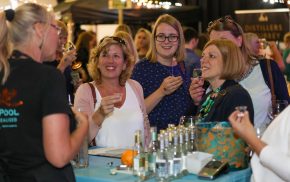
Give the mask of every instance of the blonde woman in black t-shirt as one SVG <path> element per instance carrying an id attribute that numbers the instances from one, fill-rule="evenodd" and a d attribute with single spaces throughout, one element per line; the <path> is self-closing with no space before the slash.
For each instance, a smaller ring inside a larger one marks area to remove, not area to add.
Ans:
<path id="1" fill-rule="evenodd" d="M 55 17 L 43 7 L 39 5 L 31 3 L 27 3 L 20 6 L 15 10 L 6 10 L 0 13 L 0 81 L 1 79 L 0 89 L 0 181 L 22 182 L 27 181 L 31 182 L 38 181 L 75 181 L 75 179 L 70 161 L 78 151 L 88 131 L 88 122 L 86 116 L 75 110 L 75 116 L 79 124 L 78 128 L 71 134 L 69 129 L 70 125 L 69 115 L 72 114 L 66 98 L 64 78 L 60 71 L 52 67 L 42 64 L 43 60 L 54 60 L 58 42 L 58 34 L 60 30 L 56 23 Z M 9 49 L 12 44 L 13 49 Z"/>

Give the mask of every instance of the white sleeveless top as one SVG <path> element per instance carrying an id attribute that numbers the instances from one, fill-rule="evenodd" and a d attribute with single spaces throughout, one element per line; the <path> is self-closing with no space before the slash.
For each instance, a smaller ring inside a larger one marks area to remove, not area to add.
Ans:
<path id="1" fill-rule="evenodd" d="M 269 119 L 268 114 L 271 108 L 272 103 L 271 102 L 271 92 L 269 88 L 265 82 L 261 69 L 260 64 L 257 64 L 253 69 L 253 70 L 248 77 L 243 80 L 239 82 L 248 92 L 249 93 L 253 103 L 254 111 L 254 123 L 255 127 L 262 127 L 269 123 L 270 121 L 270 117 Z"/>
<path id="2" fill-rule="evenodd" d="M 113 112 L 105 118 L 99 131 L 95 139 L 97 146 L 104 147 L 129 148 L 132 148 L 134 145 L 134 134 L 136 130 L 141 130 L 143 135 L 144 133 L 143 115 L 137 98 L 137 97 L 129 84 L 126 82 L 125 86 L 126 92 L 126 98 L 124 104 L 119 108 L 115 107 Z M 97 88 L 95 86 L 97 102 L 95 106 L 95 110 L 99 109 L 102 98 Z"/>

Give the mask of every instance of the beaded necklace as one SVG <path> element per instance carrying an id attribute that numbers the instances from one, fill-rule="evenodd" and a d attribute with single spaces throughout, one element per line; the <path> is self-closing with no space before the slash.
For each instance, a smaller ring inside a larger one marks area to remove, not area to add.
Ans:
<path id="1" fill-rule="evenodd" d="M 210 111 L 212 107 L 214 104 L 215 99 L 219 93 L 221 89 L 221 87 L 218 88 L 212 91 L 212 93 L 208 95 L 208 96 L 201 106 L 199 114 L 199 119 L 200 121 L 204 120 Z"/>

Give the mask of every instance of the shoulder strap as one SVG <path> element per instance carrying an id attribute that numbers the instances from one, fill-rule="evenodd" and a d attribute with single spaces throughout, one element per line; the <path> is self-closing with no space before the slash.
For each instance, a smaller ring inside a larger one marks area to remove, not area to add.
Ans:
<path id="1" fill-rule="evenodd" d="M 276 104 L 276 97 L 275 92 L 273 79 L 271 67 L 271 63 L 269 62 L 272 60 L 267 59 L 266 61 L 268 74 L 269 76 L 270 85 L 271 95 L 272 105 L 273 109 Z"/>
<path id="2" fill-rule="evenodd" d="M 149 146 L 150 138 L 150 123 L 148 118 L 148 114 L 147 114 L 145 105 L 144 100 L 143 94 L 141 92 L 137 87 L 133 81 L 134 80 L 129 79 L 128 82 L 134 92 L 137 97 L 139 104 L 140 107 L 144 118 L 144 139 L 145 147 L 147 147 Z"/>
<path id="3" fill-rule="evenodd" d="M 97 100 L 96 99 L 96 92 L 94 86 L 91 82 L 88 82 L 89 86 L 90 86 L 93 98 L 94 104 L 94 108 Z"/>
<path id="4" fill-rule="evenodd" d="M 90 86 L 93 98 L 94 106 L 95 109 L 96 100 L 97 102 L 96 97 L 96 92 L 94 86 L 91 82 L 88 82 L 89 86 Z M 96 146 L 95 136 L 90 143 L 89 145 L 92 146 Z"/>

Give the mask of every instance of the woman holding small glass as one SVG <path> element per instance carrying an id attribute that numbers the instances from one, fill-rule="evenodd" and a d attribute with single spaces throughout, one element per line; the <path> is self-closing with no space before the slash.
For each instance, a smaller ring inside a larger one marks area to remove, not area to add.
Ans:
<path id="1" fill-rule="evenodd" d="M 244 59 L 238 47 L 232 42 L 228 40 L 218 39 L 220 40 L 213 40 L 207 43 L 203 51 L 201 60 L 202 76 L 201 81 L 205 80 L 209 82 L 210 86 L 210 92 L 203 96 L 198 111 L 199 120 L 203 122 L 216 121 L 227 121 L 228 116 L 239 106 L 246 106 L 250 114 L 250 118 L 253 119 L 254 112 L 253 107 L 252 101 L 248 92 L 235 81 L 240 75 L 244 68 Z"/>
<path id="2" fill-rule="evenodd" d="M 252 176 L 251 181 L 260 182 L 274 182 L 290 181 L 290 144 L 290 107 L 288 106 L 279 116 L 275 118 L 266 130 L 263 135 L 261 139 L 259 139 L 252 124 L 247 111 L 242 114 L 242 118 L 239 111 L 235 111 L 230 115 L 229 120 L 236 134 L 248 143 L 251 147 L 255 153 L 251 160 L 251 167 L 253 172 Z"/>
<path id="3" fill-rule="evenodd" d="M 135 62 L 124 40 L 118 37 L 104 37 L 100 42 L 97 47 L 93 49 L 88 66 L 89 75 L 95 80 L 91 82 L 82 84 L 77 90 L 75 97 L 75 108 L 79 108 L 89 116 L 89 125 L 90 123 L 89 134 L 90 140 L 95 145 L 103 147 L 111 147 L 126 148 L 134 146 L 134 134 L 136 130 L 143 130 L 145 146 L 148 144 L 149 128 L 149 123 L 146 119 L 147 115 L 144 103 L 143 92 L 142 88 L 138 82 L 130 79 L 131 72 Z"/>
<path id="4" fill-rule="evenodd" d="M 156 126 L 158 130 L 167 128 L 168 124 L 178 124 L 180 117 L 190 112 L 192 101 L 189 92 L 190 78 L 185 74 L 184 60 L 185 56 L 184 47 L 184 40 L 183 31 L 179 21 L 173 17 L 167 14 L 159 16 L 154 26 L 151 37 L 151 45 L 145 59 L 140 60 L 135 66 L 133 71 L 132 78 L 139 82 L 143 86 L 146 107 L 149 114 L 149 118 L 151 125 Z"/>

